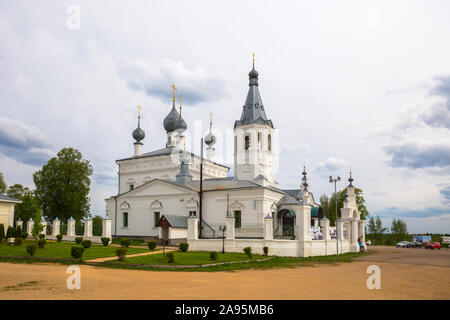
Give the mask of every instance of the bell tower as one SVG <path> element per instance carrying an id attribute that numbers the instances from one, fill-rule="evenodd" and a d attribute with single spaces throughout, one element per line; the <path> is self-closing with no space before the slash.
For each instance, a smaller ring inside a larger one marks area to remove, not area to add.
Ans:
<path id="1" fill-rule="evenodd" d="M 249 88 L 246 100 L 242 112 L 240 120 L 235 121 L 234 128 L 234 163 L 235 177 L 241 180 L 253 180 L 265 178 L 271 183 L 275 183 L 274 174 L 274 151 L 273 140 L 274 129 L 272 121 L 267 118 L 258 87 L 258 80 L 259 74 L 255 69 L 255 57 L 253 53 L 253 67 L 249 74 Z"/>

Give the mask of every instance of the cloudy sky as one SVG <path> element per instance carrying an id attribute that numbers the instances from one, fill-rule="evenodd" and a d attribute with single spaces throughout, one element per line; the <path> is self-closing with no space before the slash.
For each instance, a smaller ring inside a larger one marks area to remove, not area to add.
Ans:
<path id="1" fill-rule="evenodd" d="M 394 216 L 406 220 L 410 232 L 450 232 L 450 18 L 450 2 L 444 1 L 225 1 L 1 1 L 0 8 L 0 167 L 8 184 L 19 183 L 33 187 L 32 174 L 63 147 L 77 147 L 94 166 L 91 200 L 92 214 L 104 214 L 104 200 L 117 191 L 117 167 L 114 160 L 133 155 L 131 131 L 136 127 L 136 105 L 143 105 L 142 126 L 146 133 L 144 152 L 163 147 L 166 140 L 161 121 L 170 109 L 170 84 L 175 83 L 184 98 L 183 113 L 190 129 L 207 130 L 209 112 L 214 112 L 214 125 L 218 134 L 217 153 L 229 162 L 232 151 L 224 138 L 240 115 L 247 91 L 252 52 L 256 52 L 256 68 L 260 74 L 260 90 L 267 114 L 278 131 L 279 164 L 276 178 L 282 187 L 291 188 L 299 186 L 302 166 L 305 161 L 315 197 L 333 192 L 328 175 L 339 175 L 347 180 L 349 167 L 354 172 L 355 185 L 363 189 L 368 209 L 372 215 L 380 215 L 388 226 Z"/>

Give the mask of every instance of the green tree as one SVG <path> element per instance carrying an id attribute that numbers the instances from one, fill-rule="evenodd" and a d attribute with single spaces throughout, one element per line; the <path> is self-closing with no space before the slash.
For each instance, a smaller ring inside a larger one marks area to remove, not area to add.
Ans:
<path id="1" fill-rule="evenodd" d="M 394 235 L 401 236 L 405 236 L 409 233 L 407 231 L 407 227 L 406 223 L 399 219 L 393 219 L 391 229 L 391 233 Z"/>
<path id="2" fill-rule="evenodd" d="M 37 238 L 39 234 L 43 231 L 44 227 L 42 223 L 42 218 L 40 210 L 39 210 L 32 218 L 34 222 L 31 232 L 32 232 L 32 236 L 33 236 Z"/>
<path id="3" fill-rule="evenodd" d="M 378 244 L 379 245 L 383 244 L 384 235 L 387 231 L 388 229 L 384 227 L 383 228 L 382 222 L 379 216 L 376 217 L 376 220 L 375 218 L 371 216 L 369 220 L 367 228 L 368 228 L 368 233 L 370 234 L 370 238 L 374 240 L 374 244 Z"/>
<path id="4" fill-rule="evenodd" d="M 331 225 L 335 225 L 336 207 L 336 199 L 337 197 L 338 218 L 342 217 L 341 216 L 341 208 L 343 208 L 343 203 L 345 199 L 345 195 L 347 191 L 346 187 L 344 190 L 338 191 L 336 195 L 334 193 L 329 200 L 329 208 L 328 208 L 330 216 L 328 218 L 330 219 Z M 362 189 L 354 188 L 355 193 L 356 197 L 356 201 L 358 206 L 358 210 L 359 210 L 361 214 L 360 218 L 365 219 L 369 216 L 369 212 L 365 206 L 365 201 Z"/>
<path id="5" fill-rule="evenodd" d="M 21 203 L 16 204 L 15 209 L 15 218 L 19 218 L 23 220 L 25 222 L 32 218 L 38 213 L 40 214 L 41 210 L 39 203 L 37 199 L 31 191 L 30 191 L 20 198 L 23 202 Z"/>
<path id="6" fill-rule="evenodd" d="M 43 211 L 43 214 L 46 219 L 51 221 L 56 218 L 65 221 L 71 217 L 78 220 L 88 216 L 90 207 L 88 194 L 90 190 L 90 177 L 93 171 L 90 161 L 83 159 L 82 154 L 77 150 L 73 148 L 64 148 L 58 152 L 57 157 L 52 158 L 38 171 L 34 173 L 33 177 L 36 188 L 35 192 Z"/>
<path id="7" fill-rule="evenodd" d="M 96 236 L 101 236 L 102 234 L 102 222 L 103 220 L 101 216 L 97 215 L 92 218 L 93 231 L 93 235 Z"/>
<path id="8" fill-rule="evenodd" d="M 7 185 L 5 181 L 2 173 L 0 171 L 0 194 L 4 194 L 5 193 L 7 189 Z"/>
<path id="9" fill-rule="evenodd" d="M 319 202 L 320 200 L 320 207 L 321 205 L 323 215 L 329 219 L 329 199 L 327 195 L 326 194 L 322 194 L 320 197 Z"/>
<path id="10" fill-rule="evenodd" d="M 10 186 L 9 186 L 6 193 L 7 195 L 7 196 L 19 199 L 23 199 L 21 198 L 26 194 L 30 192 L 29 188 L 25 187 L 20 184 L 15 184 Z"/>

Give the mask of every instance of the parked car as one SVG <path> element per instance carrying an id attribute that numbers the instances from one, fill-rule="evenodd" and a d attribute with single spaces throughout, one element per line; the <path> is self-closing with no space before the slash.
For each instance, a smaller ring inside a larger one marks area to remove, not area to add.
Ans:
<path id="1" fill-rule="evenodd" d="M 438 242 L 430 242 L 425 245 L 425 249 L 431 249 L 431 250 L 435 249 L 435 248 L 440 250 L 441 248 L 441 244 Z"/>
<path id="2" fill-rule="evenodd" d="M 406 246 L 410 243 L 407 241 L 402 241 L 396 244 L 397 249 L 399 247 L 408 247 Z"/>
<path id="3" fill-rule="evenodd" d="M 413 242 L 409 242 L 406 246 L 406 247 L 411 248 L 420 248 L 422 247 L 422 243 L 417 241 L 411 241 Z"/>

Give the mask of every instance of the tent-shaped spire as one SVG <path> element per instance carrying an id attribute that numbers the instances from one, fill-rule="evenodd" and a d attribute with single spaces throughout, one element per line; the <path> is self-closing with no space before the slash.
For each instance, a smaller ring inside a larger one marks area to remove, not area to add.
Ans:
<path id="1" fill-rule="evenodd" d="M 243 125 L 258 123 L 259 124 L 264 124 L 268 125 L 273 128 L 272 121 L 267 119 L 267 118 L 258 87 L 258 79 L 259 73 L 255 70 L 254 63 L 254 55 L 253 58 L 253 67 L 249 74 L 249 88 L 245 104 L 243 108 L 242 114 L 240 120 L 235 121 L 235 127 Z"/>

